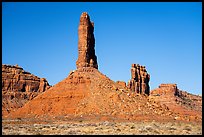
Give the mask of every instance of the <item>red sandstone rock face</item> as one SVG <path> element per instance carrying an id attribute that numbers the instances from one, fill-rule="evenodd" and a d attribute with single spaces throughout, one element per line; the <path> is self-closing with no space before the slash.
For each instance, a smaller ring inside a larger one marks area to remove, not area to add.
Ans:
<path id="1" fill-rule="evenodd" d="M 174 96 L 175 96 L 176 92 L 177 94 L 178 89 L 177 88 L 177 84 L 161 84 L 158 89 L 153 90 L 151 91 L 151 95 L 156 95 L 154 96 L 159 95 Z"/>
<path id="2" fill-rule="evenodd" d="M 80 21 L 78 31 L 78 59 L 76 63 L 78 69 L 85 67 L 92 67 L 98 69 L 97 58 L 95 54 L 95 48 L 94 50 L 95 44 L 95 40 L 93 32 L 94 30 L 94 23 L 90 21 L 90 19 L 89 15 L 85 12 L 83 12 L 80 18 Z"/>
<path id="3" fill-rule="evenodd" d="M 122 81 L 117 81 L 116 83 L 120 85 L 125 89 L 128 88 L 126 86 L 126 82 Z"/>
<path id="4" fill-rule="evenodd" d="M 151 91 L 150 97 L 161 104 L 165 104 L 170 110 L 176 113 L 177 113 L 176 119 L 184 119 L 192 121 L 201 120 L 202 120 L 202 97 L 188 93 L 184 91 L 182 91 L 177 88 L 177 84 L 161 84 L 159 87 Z"/>
<path id="5" fill-rule="evenodd" d="M 19 67 L 20 66 L 2 65 L 2 91 L 9 91 L 26 92 L 43 92 L 50 87 L 46 79 L 44 78 L 40 78 L 31 74 L 31 73 L 24 71 L 23 68 Z"/>
<path id="6" fill-rule="evenodd" d="M 149 95 L 149 84 L 150 76 L 147 72 L 145 68 L 145 66 L 141 66 L 138 64 L 132 64 L 131 73 L 131 79 L 128 84 L 128 88 L 132 91 L 140 94 L 145 94 Z"/>
<path id="7" fill-rule="evenodd" d="M 202 112 L 202 97 L 198 95 L 194 95 L 189 93 L 185 91 L 180 90 L 178 89 L 176 93 L 175 92 L 175 97 L 176 95 L 177 99 L 175 99 L 176 103 L 183 106 L 187 107 L 187 108 L 201 112 Z"/>
<path id="8" fill-rule="evenodd" d="M 2 101 L 3 99 L 2 106 L 2 114 L 5 115 L 6 115 L 12 111 L 16 110 L 18 108 L 23 106 L 27 101 L 32 99 L 38 95 L 39 93 L 43 92 L 49 88 L 50 87 L 46 79 L 35 76 L 30 73 L 23 70 L 24 69 L 18 66 L 19 65 L 14 66 L 10 65 L 2 65 Z"/>

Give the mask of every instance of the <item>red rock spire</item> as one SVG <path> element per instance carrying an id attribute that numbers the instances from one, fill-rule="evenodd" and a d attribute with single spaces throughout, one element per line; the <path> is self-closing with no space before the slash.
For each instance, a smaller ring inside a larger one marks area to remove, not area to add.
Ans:
<path id="1" fill-rule="evenodd" d="M 149 84 L 150 76 L 147 72 L 145 68 L 145 66 L 141 66 L 138 64 L 132 64 L 131 73 L 131 79 L 128 84 L 128 88 L 132 90 L 134 92 L 141 94 L 145 94 L 149 95 L 150 90 L 149 88 Z"/>
<path id="2" fill-rule="evenodd" d="M 90 18 L 87 12 L 83 12 L 80 18 L 80 21 L 78 31 L 78 59 L 76 63 L 78 69 L 86 67 L 92 67 L 98 69 L 97 58 L 95 54 L 95 48 L 94 50 L 95 44 L 95 40 L 93 32 L 94 30 L 94 23 L 90 21 Z"/>

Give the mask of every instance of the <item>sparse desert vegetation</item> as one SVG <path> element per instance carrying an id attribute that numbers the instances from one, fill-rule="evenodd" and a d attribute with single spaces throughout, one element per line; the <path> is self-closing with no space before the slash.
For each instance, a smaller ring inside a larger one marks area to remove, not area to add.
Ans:
<path id="1" fill-rule="evenodd" d="M 199 123 L 187 122 L 189 123 L 176 121 L 174 122 L 158 122 L 154 121 L 148 122 L 135 121 L 117 122 L 111 121 L 113 122 L 105 121 L 98 122 L 90 121 L 86 121 L 81 120 L 77 121 L 53 121 L 49 123 L 45 123 L 33 124 L 32 123 L 28 124 L 18 121 L 9 123 L 8 121 L 3 121 L 2 128 L 2 134 L 5 135 L 60 135 L 113 135 L 201 135 L 202 133 L 202 123 L 197 124 Z"/>

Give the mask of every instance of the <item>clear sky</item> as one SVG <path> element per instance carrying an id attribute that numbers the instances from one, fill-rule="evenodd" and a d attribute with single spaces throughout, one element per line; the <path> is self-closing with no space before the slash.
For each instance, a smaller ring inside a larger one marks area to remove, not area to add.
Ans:
<path id="1" fill-rule="evenodd" d="M 21 3 L 2 2 L 2 63 L 14 65 L 17 64 L 33 74 L 37 76 L 46 78 L 51 85 L 56 84 L 67 77 L 70 71 L 76 69 L 76 62 L 78 54 L 78 28 L 80 16 L 82 12 L 87 12 L 95 25 L 94 31 L 95 39 L 95 50 L 100 71 L 114 81 L 121 80 L 127 82 L 131 78 L 130 68 L 133 63 L 145 66 L 150 76 L 150 86 L 151 90 L 156 88 L 162 83 L 176 83 L 179 89 L 187 91 L 194 94 L 202 94 L 202 2 L 192 2 L 178 3 L 167 2 L 161 3 L 155 2 L 151 3 L 145 2 L 146 3 L 136 2 L 131 3 L 119 2 L 75 2 L 58 3 L 44 2 L 36 3 L 31 2 Z"/>

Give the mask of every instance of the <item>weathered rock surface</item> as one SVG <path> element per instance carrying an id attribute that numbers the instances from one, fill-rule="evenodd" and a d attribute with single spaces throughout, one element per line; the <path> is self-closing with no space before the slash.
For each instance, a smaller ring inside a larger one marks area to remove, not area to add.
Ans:
<path id="1" fill-rule="evenodd" d="M 150 76 L 147 72 L 145 66 L 142 66 L 138 64 L 132 64 L 131 73 L 131 79 L 128 83 L 128 87 L 131 91 L 141 94 L 145 95 L 143 94 L 149 95 L 150 87 L 149 89 L 149 84 Z"/>
<path id="2" fill-rule="evenodd" d="M 191 121 L 198 120 L 202 120 L 202 97 L 200 96 L 191 94 L 185 91 L 179 90 L 177 86 L 177 84 L 161 84 L 159 87 L 151 91 L 150 97 L 161 104 L 165 104 L 169 109 L 178 114 L 177 115 L 175 118 L 176 119 L 185 119 Z"/>
<path id="3" fill-rule="evenodd" d="M 168 118 L 173 119 L 174 114 L 170 111 L 168 109 L 165 105 L 161 105 L 151 100 L 146 96 L 137 95 L 135 92 L 127 91 L 119 84 L 111 80 L 107 77 L 94 68 L 84 68 L 84 70 L 76 70 L 63 80 L 35 98 L 27 103 L 21 108 L 14 113 L 10 113 L 14 117 L 36 117 L 49 116 L 54 117 L 58 116 L 75 117 L 85 117 L 102 118 L 135 119 L 156 119 L 161 118 L 165 119 Z"/>
<path id="4" fill-rule="evenodd" d="M 76 63 L 78 69 L 85 67 L 92 67 L 98 69 L 97 58 L 95 54 L 95 40 L 93 32 L 94 30 L 94 23 L 90 21 L 90 18 L 88 14 L 89 13 L 83 12 L 80 18 L 80 21 L 78 31 L 78 59 Z"/>
<path id="5" fill-rule="evenodd" d="M 23 70 L 24 69 L 18 66 L 19 65 L 14 66 L 10 65 L 2 65 L 2 115 L 6 115 L 10 112 L 15 110 L 18 108 L 22 107 L 27 101 L 32 99 L 38 95 L 39 93 L 43 92 L 49 88 L 51 87 L 45 78 L 40 78 L 30 73 Z"/>
<path id="6" fill-rule="evenodd" d="M 128 88 L 126 86 L 126 82 L 122 81 L 116 81 L 116 83 L 120 85 L 125 89 Z"/>
<path id="7" fill-rule="evenodd" d="M 151 91 L 151 95 L 158 96 L 162 95 L 175 96 L 175 95 L 178 91 L 177 86 L 177 84 L 162 84 L 158 86 L 160 87 L 156 89 Z"/>
<path id="8" fill-rule="evenodd" d="M 16 65 L 17 66 L 7 65 L 2 65 L 2 91 L 9 91 L 26 92 L 43 92 L 50 87 L 46 79 L 44 78 L 40 78 L 30 73 L 23 70 L 24 69 L 20 67 Z"/>
<path id="9" fill-rule="evenodd" d="M 202 112 L 202 97 L 198 95 L 194 95 L 182 90 L 178 89 L 176 93 L 175 92 L 175 96 L 179 99 L 175 99 L 176 103 L 183 106 L 187 107 L 188 109 L 192 109 L 197 111 Z"/>

